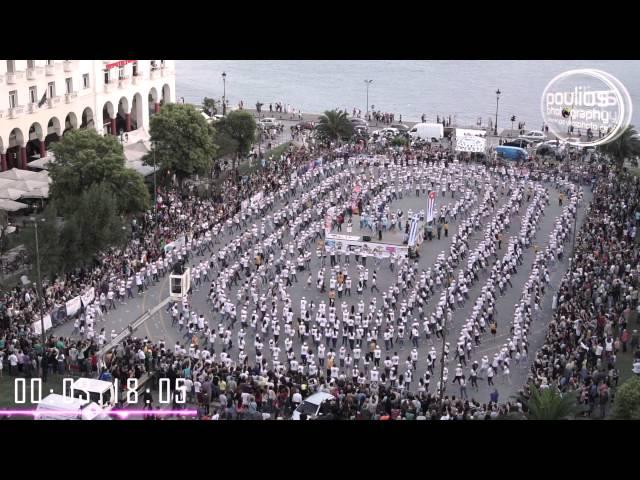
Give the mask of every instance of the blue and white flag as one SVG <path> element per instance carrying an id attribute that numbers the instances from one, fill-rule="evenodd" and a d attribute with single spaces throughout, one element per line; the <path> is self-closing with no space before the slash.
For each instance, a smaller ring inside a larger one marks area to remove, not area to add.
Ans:
<path id="1" fill-rule="evenodd" d="M 435 203 L 436 193 L 435 191 L 431 191 L 429 194 L 428 199 L 427 218 L 427 222 L 429 222 L 433 221 L 434 217 L 434 207 Z"/>
<path id="2" fill-rule="evenodd" d="M 411 247 L 415 246 L 418 229 L 418 217 L 414 216 L 411 223 L 409 233 L 408 246 Z"/>

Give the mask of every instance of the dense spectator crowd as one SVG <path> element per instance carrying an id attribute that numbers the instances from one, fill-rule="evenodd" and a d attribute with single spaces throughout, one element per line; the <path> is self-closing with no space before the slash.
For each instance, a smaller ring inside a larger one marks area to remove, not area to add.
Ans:
<path id="1" fill-rule="evenodd" d="M 77 372 L 121 379 L 140 378 L 148 372 L 155 387 L 161 378 L 184 379 L 189 403 L 197 404 L 203 417 L 217 419 L 288 418 L 310 393 L 327 392 L 337 399 L 326 406 L 324 418 L 356 419 L 437 418 L 450 419 L 493 418 L 523 408 L 519 401 L 498 402 L 497 394 L 485 403 L 467 399 L 466 380 L 474 377 L 456 369 L 454 379 L 460 388 L 460 397 L 448 395 L 441 400 L 428 389 L 431 374 L 406 382 L 411 357 L 404 374 L 382 361 L 376 337 L 357 343 L 371 368 L 344 375 L 344 353 L 318 354 L 315 372 L 310 350 L 270 365 L 244 357 L 233 362 L 224 346 L 217 359 L 211 345 L 225 341 L 230 334 L 199 328 L 186 299 L 175 325 L 187 323 L 184 346 L 130 337 L 107 354 L 102 365 L 95 352 L 114 335 L 99 329 L 99 319 L 121 299 L 150 287 L 169 271 L 172 264 L 212 249 L 220 233 L 246 230 L 252 221 L 269 216 L 269 227 L 247 242 L 222 248 L 202 270 L 207 279 L 211 268 L 211 295 L 214 312 L 236 319 L 235 306 L 221 291 L 244 270 L 234 257 L 245 257 L 272 233 L 291 228 L 290 247 L 306 250 L 321 232 L 316 223 L 325 220 L 307 199 L 295 200 L 303 178 L 318 187 L 313 200 L 347 205 L 352 183 L 329 189 L 331 177 L 344 182 L 341 172 L 355 165 L 342 160 L 361 152 L 359 144 L 331 151 L 309 146 L 288 152 L 254 176 L 228 178 L 218 196 L 206 199 L 172 190 L 161 190 L 157 218 L 150 211 L 135 223 L 130 245 L 103 253 L 96 268 L 58 278 L 45 286 L 47 311 L 92 286 L 96 288 L 96 302 L 80 314 L 72 338 L 49 338 L 44 348 L 33 331 L 35 300 L 33 289 L 19 287 L 3 296 L 6 323 L 0 334 L 0 354 L 12 374 L 31 375 Z M 610 400 L 607 391 L 617 380 L 616 353 L 637 341 L 637 333 L 625 329 L 632 311 L 638 307 L 638 250 L 635 238 L 639 210 L 637 177 L 618 177 L 606 171 L 599 176 L 587 220 L 576 240 L 576 257 L 553 302 L 556 308 L 544 346 L 532 358 L 530 385 L 579 390 L 581 401 L 593 411 L 594 404 Z M 420 294 L 426 300 L 441 290 L 440 307 L 424 328 L 420 324 L 407 327 L 407 337 L 437 336 L 455 302 L 464 302 L 464 288 L 478 281 L 477 271 L 486 269 L 491 273 L 476 311 L 490 314 L 495 295 L 501 294 L 519 261 L 519 251 L 530 246 L 530 239 L 547 201 L 545 189 L 519 181 L 511 174 L 496 183 L 481 174 L 466 179 L 459 163 L 443 192 L 460 195 L 439 213 L 438 225 L 460 212 L 461 234 L 453 239 L 449 258 L 439 258 L 431 273 L 422 275 L 407 261 L 397 260 L 398 288 L 413 288 L 415 305 Z M 555 172 L 533 171 L 531 178 L 550 180 L 567 192 L 567 205 L 545 249 L 539 253 L 512 326 L 514 349 L 508 344 L 498 359 L 470 367 L 479 374 L 508 375 L 508 358 L 526 355 L 526 326 L 534 319 L 548 280 L 548 266 L 562 259 L 562 247 L 568 240 L 579 194 Z M 422 151 L 388 149 L 385 160 L 405 174 L 371 182 L 358 209 L 374 217 L 380 211 L 379 225 L 386 230 L 402 224 L 400 212 L 390 210 L 388 204 L 403 194 L 423 194 L 436 186 L 418 172 L 447 172 L 450 152 L 436 152 L 426 148 Z M 271 271 L 260 263 L 277 251 L 267 245 L 253 274 L 247 274 L 244 292 L 249 299 L 262 271 L 272 286 L 274 299 L 280 294 L 295 269 L 284 261 Z M 452 354 L 466 365 L 468 344 L 492 328 L 492 318 L 478 315 L 468 321 Z M 528 194 L 533 199 L 518 239 L 501 248 L 501 233 Z M 493 218 L 484 231 L 486 240 L 478 251 L 466 251 L 466 232 L 481 230 L 479 220 L 491 213 Z M 328 166 L 320 176 L 311 173 L 310 164 L 321 155 Z M 188 238 L 184 246 L 168 253 L 164 248 L 182 234 Z M 256 312 L 265 304 L 256 331 L 269 320 L 265 302 L 253 301 Z M 281 219 L 272 213 L 277 202 L 293 204 Z M 468 270 L 451 283 L 453 267 L 468 261 Z M 576 168 L 576 179 L 587 183 L 595 172 Z M 497 209 L 497 194 L 507 192 L 508 201 L 503 209 Z M 243 207 L 243 201 L 250 198 L 262 191 L 261 200 Z M 311 329 L 297 325 L 298 332 L 312 340 Z M 336 269 L 325 274 L 332 281 L 341 273 Z M 394 306 L 385 305 L 384 315 L 399 310 Z M 289 251 L 281 238 L 277 250 Z M 367 287 L 363 271 L 357 282 Z M 487 187 L 484 198 L 477 195 L 482 187 Z M 389 303 L 399 297 L 390 290 Z M 390 317 L 386 325 L 401 325 Z M 521 391 L 525 399 L 529 394 L 527 386 Z M 496 250 L 507 253 L 499 260 Z M 471 203 L 481 205 L 471 212 Z M 292 239 L 303 238 L 304 246 Z"/>

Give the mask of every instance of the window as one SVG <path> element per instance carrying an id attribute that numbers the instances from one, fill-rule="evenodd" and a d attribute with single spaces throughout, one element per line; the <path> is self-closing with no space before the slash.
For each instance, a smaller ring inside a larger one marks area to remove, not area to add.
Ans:
<path id="1" fill-rule="evenodd" d="M 160 62 L 161 64 L 161 68 L 164 68 L 165 66 L 165 60 L 161 60 Z"/>
<path id="2" fill-rule="evenodd" d="M 151 62 L 151 70 L 156 70 L 157 68 L 156 62 L 157 61 L 153 60 Z"/>
<path id="3" fill-rule="evenodd" d="M 104 73 L 104 82 L 105 84 L 109 84 L 109 70 L 105 70 Z"/>
<path id="4" fill-rule="evenodd" d="M 51 60 L 46 60 L 46 64 L 49 65 L 53 65 L 53 62 L 55 61 Z"/>
<path id="5" fill-rule="evenodd" d="M 17 90 L 15 90 L 9 92 L 9 107 L 12 108 L 16 108 L 18 104 Z"/>
<path id="6" fill-rule="evenodd" d="M 29 99 L 31 104 L 36 103 L 38 102 L 37 93 L 37 87 L 35 86 L 33 86 L 29 88 Z"/>
<path id="7" fill-rule="evenodd" d="M 7 73 L 14 73 L 15 71 L 15 60 L 7 60 Z"/>
<path id="8" fill-rule="evenodd" d="M 118 77 L 120 80 L 125 78 L 125 75 L 124 66 L 120 66 L 118 72 Z"/>
<path id="9" fill-rule="evenodd" d="M 138 76 L 138 66 L 137 62 L 134 62 L 133 65 L 133 76 Z"/>
<path id="10" fill-rule="evenodd" d="M 55 97 L 55 82 L 49 82 L 48 85 L 48 98 L 52 98 Z"/>
<path id="11" fill-rule="evenodd" d="M 88 89 L 90 86 L 89 78 L 89 74 L 83 74 L 83 87 L 84 89 Z"/>
<path id="12" fill-rule="evenodd" d="M 27 60 L 27 67 L 28 69 L 32 69 L 35 68 L 35 61 L 33 60 Z"/>
<path id="13" fill-rule="evenodd" d="M 72 93 L 73 91 L 73 84 L 72 77 L 70 77 L 65 79 L 66 87 L 66 93 Z"/>

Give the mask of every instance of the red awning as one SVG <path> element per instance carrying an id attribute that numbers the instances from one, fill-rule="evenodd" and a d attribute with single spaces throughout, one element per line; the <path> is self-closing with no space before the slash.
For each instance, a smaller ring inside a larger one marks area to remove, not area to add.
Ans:
<path id="1" fill-rule="evenodd" d="M 136 62 L 138 60 L 119 60 L 119 61 L 109 64 L 107 64 L 105 68 L 108 70 L 113 68 L 118 67 L 124 66 L 130 63 Z"/>

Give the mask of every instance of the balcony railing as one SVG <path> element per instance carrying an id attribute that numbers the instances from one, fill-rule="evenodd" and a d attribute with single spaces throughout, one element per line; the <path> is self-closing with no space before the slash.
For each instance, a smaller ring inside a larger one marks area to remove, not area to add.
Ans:
<path id="1" fill-rule="evenodd" d="M 61 103 L 61 97 L 59 96 L 55 96 L 47 99 L 47 101 L 49 108 L 53 108 Z"/>
<path id="2" fill-rule="evenodd" d="M 130 84 L 130 78 L 127 76 L 125 76 L 118 79 L 118 84 L 119 88 L 124 88 Z"/>
<path id="3" fill-rule="evenodd" d="M 69 104 L 70 103 L 71 103 L 77 98 L 78 94 L 77 92 L 70 92 L 65 94 L 65 103 Z"/>
<path id="4" fill-rule="evenodd" d="M 34 103 L 29 103 L 28 106 L 28 113 L 36 113 L 39 109 L 38 103 Z"/>
<path id="5" fill-rule="evenodd" d="M 63 63 L 63 66 L 64 72 L 71 72 L 73 71 L 73 67 L 74 61 L 69 60 L 65 60 Z"/>
<path id="6" fill-rule="evenodd" d="M 22 71 L 17 71 L 13 72 L 8 72 L 6 75 L 6 80 L 7 84 L 14 84 L 18 81 L 24 79 L 25 75 L 26 74 Z"/>
<path id="7" fill-rule="evenodd" d="M 10 119 L 14 119 L 16 118 L 24 112 L 24 106 L 15 106 L 17 107 L 9 108 L 8 113 L 8 115 Z"/>

